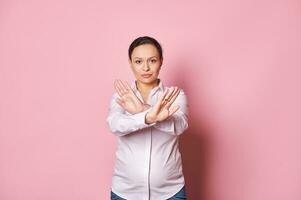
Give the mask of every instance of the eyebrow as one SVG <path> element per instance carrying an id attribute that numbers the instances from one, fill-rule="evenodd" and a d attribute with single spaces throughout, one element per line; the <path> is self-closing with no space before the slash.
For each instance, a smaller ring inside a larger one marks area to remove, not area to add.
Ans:
<path id="1" fill-rule="evenodd" d="M 140 57 L 134 57 L 135 60 L 135 58 L 142 59 Z M 158 57 L 156 56 L 151 56 L 153 57 L 149 57 L 149 58 Z"/>

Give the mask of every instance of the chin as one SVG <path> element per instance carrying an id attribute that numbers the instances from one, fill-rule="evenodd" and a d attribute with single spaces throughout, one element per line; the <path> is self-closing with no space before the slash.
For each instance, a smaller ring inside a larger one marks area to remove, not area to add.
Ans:
<path id="1" fill-rule="evenodd" d="M 139 79 L 139 81 L 145 84 L 149 84 L 152 83 L 158 79 L 156 78 L 152 78 L 148 79 Z"/>

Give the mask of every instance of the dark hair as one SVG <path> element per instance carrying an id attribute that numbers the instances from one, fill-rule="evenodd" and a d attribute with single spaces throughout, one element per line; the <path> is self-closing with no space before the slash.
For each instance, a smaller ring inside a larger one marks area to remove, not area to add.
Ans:
<path id="1" fill-rule="evenodd" d="M 129 59 L 131 60 L 131 55 L 135 47 L 136 48 L 138 46 L 145 44 L 150 44 L 155 46 L 159 54 L 161 60 L 162 58 L 163 60 L 163 51 L 161 46 L 159 42 L 155 39 L 149 36 L 141 36 L 143 37 L 139 37 L 134 40 L 129 47 L 128 52 Z"/>

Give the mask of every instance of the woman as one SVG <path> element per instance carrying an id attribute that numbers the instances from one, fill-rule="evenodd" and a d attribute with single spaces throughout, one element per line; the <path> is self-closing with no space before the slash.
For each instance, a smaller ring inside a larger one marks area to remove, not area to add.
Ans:
<path id="1" fill-rule="evenodd" d="M 116 92 L 112 95 L 109 112 L 106 120 L 112 133 L 118 136 L 115 167 L 112 179 L 111 196 L 111 200 L 159 200 L 186 199 L 185 188 L 185 181 L 182 169 L 182 164 L 181 155 L 179 151 L 179 135 L 183 133 L 188 127 L 188 110 L 187 99 L 183 90 L 177 87 L 165 87 L 158 76 L 163 62 L 162 49 L 160 44 L 152 37 L 144 36 L 136 39 L 132 42 L 128 50 L 129 56 L 129 63 L 136 79 L 130 84 L 117 79 L 114 84 Z"/>

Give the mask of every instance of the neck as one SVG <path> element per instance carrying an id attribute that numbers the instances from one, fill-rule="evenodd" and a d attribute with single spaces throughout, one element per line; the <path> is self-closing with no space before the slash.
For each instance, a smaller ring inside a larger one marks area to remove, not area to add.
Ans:
<path id="1" fill-rule="evenodd" d="M 153 89 L 155 87 L 159 85 L 159 81 L 161 80 L 157 79 L 153 82 L 148 84 L 141 83 L 143 82 L 136 81 L 136 85 L 138 89 L 141 93 L 147 93 Z"/>

